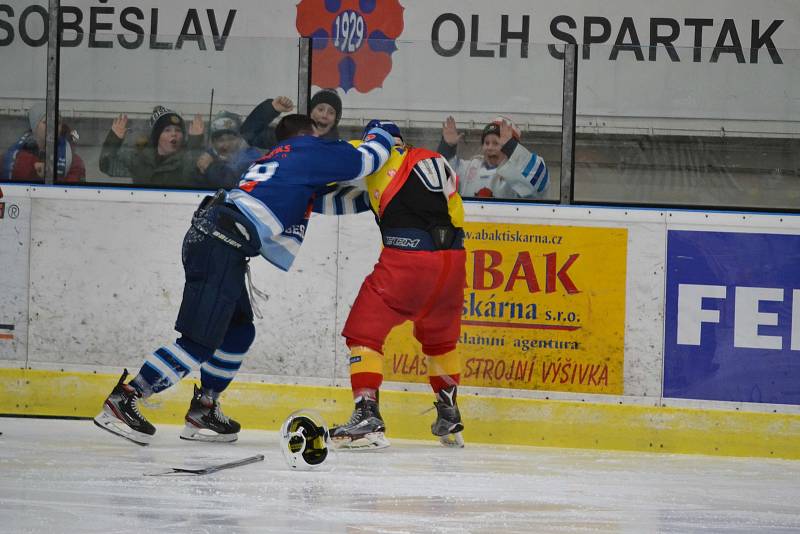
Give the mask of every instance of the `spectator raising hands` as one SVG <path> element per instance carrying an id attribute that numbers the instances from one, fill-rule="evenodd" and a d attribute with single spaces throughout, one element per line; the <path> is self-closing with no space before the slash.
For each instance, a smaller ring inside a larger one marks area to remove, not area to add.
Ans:
<path id="1" fill-rule="evenodd" d="M 201 115 L 195 115 L 187 130 L 184 120 L 178 113 L 163 106 L 155 106 L 150 118 L 150 132 L 145 141 L 134 147 L 122 145 L 129 131 L 129 119 L 125 113 L 114 119 L 101 151 L 99 165 L 101 171 L 111 176 L 131 176 L 135 184 L 166 186 L 187 186 L 196 185 L 197 161 L 201 154 L 205 125 Z"/>
<path id="2" fill-rule="evenodd" d="M 437 150 L 448 159 L 459 175 L 459 192 L 463 197 L 500 198 L 540 198 L 545 194 L 549 185 L 549 174 L 544 159 L 520 145 L 521 132 L 509 118 L 498 117 L 484 127 L 481 134 L 481 152 L 467 160 L 457 157 L 457 146 L 463 139 L 463 134 L 458 131 L 455 119 L 448 115 L 443 124 L 441 141 Z"/>
<path id="3" fill-rule="evenodd" d="M 295 108 L 295 104 L 289 97 L 283 96 L 266 99 L 253 109 L 244 121 L 241 127 L 241 137 L 251 146 L 266 150 L 272 148 L 276 143 L 275 131 L 270 125 L 283 113 L 291 113 Z M 339 139 L 338 125 L 341 118 L 342 108 L 342 102 L 335 89 L 321 89 L 310 99 L 308 114 L 314 122 L 316 135 L 325 139 Z"/>

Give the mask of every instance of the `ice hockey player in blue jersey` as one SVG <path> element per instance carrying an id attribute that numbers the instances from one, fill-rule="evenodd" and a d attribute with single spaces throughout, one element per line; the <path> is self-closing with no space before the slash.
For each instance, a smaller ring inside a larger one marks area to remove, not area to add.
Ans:
<path id="1" fill-rule="evenodd" d="M 255 337 L 255 328 L 246 279 L 249 257 L 260 255 L 282 270 L 289 270 L 303 240 L 312 208 L 327 213 L 341 214 L 366 210 L 362 193 L 347 186 L 347 182 L 364 177 L 380 169 L 388 161 L 393 137 L 379 128 L 371 129 L 363 144 L 356 148 L 347 142 L 314 138 L 313 122 L 307 115 L 286 115 L 276 127 L 277 145 L 248 169 L 238 188 L 206 197 L 195 212 L 183 242 L 182 257 L 186 280 L 175 328 L 181 335 L 174 343 L 160 347 L 147 357 L 138 374 L 128 383 L 125 370 L 94 421 L 101 428 L 142 445 L 148 445 L 156 429 L 139 411 L 138 401 L 168 388 L 199 367 L 202 387 L 196 386 L 180 437 L 187 440 L 231 442 L 236 440 L 241 425 L 221 412 L 219 397 L 233 379 Z"/>

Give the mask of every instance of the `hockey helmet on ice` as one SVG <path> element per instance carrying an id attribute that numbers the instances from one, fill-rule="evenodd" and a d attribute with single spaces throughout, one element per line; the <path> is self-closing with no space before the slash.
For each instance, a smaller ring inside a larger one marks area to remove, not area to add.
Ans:
<path id="1" fill-rule="evenodd" d="M 300 410 L 290 414 L 282 425 L 280 438 L 282 452 L 290 467 L 294 469 L 314 469 L 323 463 L 329 455 L 329 433 L 328 428 L 321 416 L 313 410 Z"/>

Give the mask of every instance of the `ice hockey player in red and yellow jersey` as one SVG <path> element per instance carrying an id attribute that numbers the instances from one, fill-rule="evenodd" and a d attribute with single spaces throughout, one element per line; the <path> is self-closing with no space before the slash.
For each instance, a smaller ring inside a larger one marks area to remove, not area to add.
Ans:
<path id="1" fill-rule="evenodd" d="M 383 347 L 385 339 L 394 327 L 408 320 L 413 322 L 415 336 L 428 360 L 429 380 L 436 398 L 437 418 L 431 426 L 432 433 L 448 446 L 463 446 L 461 432 L 464 428 L 456 401 L 457 387 L 460 380 L 460 362 L 455 350 L 459 336 L 464 290 L 466 283 L 462 201 L 457 192 L 457 176 L 443 156 L 430 150 L 404 145 L 399 127 L 389 121 L 371 121 L 365 128 L 380 127 L 394 136 L 396 144 L 386 165 L 365 179 L 371 207 L 381 231 L 383 246 L 378 262 L 363 283 L 342 332 L 350 351 L 350 372 L 355 408 L 349 422 L 332 428 L 330 437 L 339 448 L 381 448 L 390 445 L 384 435 L 385 426 L 379 411 L 378 394 L 383 378 Z"/>

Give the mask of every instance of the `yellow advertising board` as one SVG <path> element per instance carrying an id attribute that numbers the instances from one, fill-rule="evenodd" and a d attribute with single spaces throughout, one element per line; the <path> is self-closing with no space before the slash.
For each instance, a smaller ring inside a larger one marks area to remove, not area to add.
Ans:
<path id="1" fill-rule="evenodd" d="M 461 362 L 461 384 L 471 386 L 613 394 L 623 394 L 627 228 L 607 228 L 487 223 L 480 222 L 465 224 L 467 257 L 467 287 L 464 295 L 461 334 L 457 349 Z M 386 340 L 384 370 L 386 381 L 427 382 L 427 362 L 419 344 L 413 337 L 411 323 L 407 322 L 394 330 Z"/>

